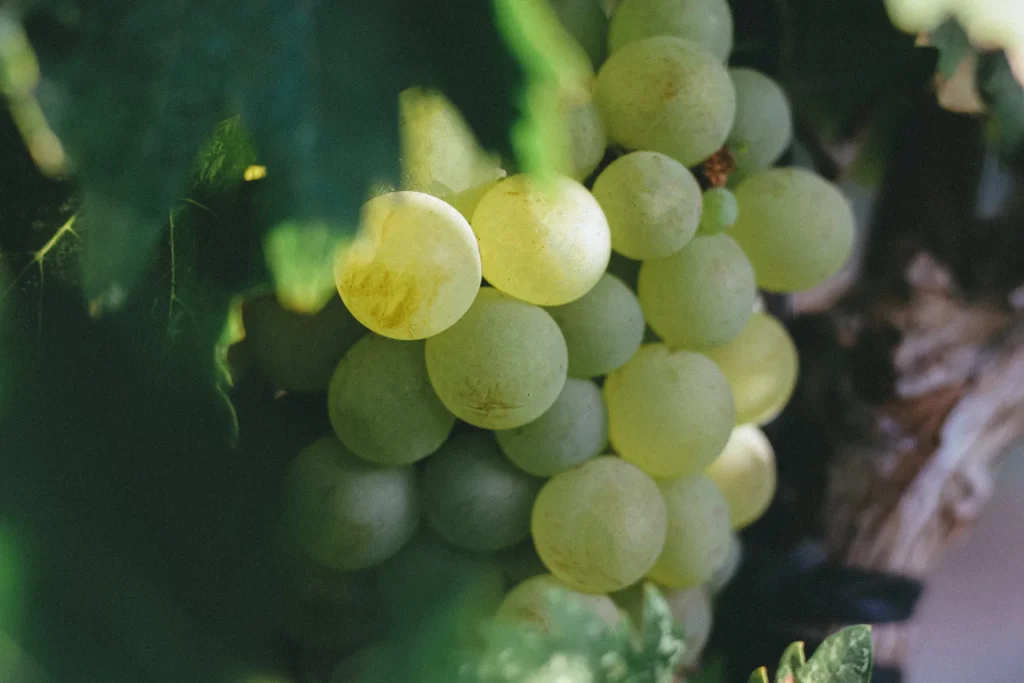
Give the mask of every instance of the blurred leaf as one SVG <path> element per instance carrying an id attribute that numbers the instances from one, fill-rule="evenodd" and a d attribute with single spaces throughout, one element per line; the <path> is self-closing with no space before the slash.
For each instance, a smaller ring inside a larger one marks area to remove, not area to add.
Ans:
<path id="1" fill-rule="evenodd" d="M 927 44 L 936 48 L 938 52 L 938 59 L 936 65 L 937 72 L 946 79 L 952 77 L 957 68 L 963 60 L 973 54 L 973 49 L 967 36 L 960 25 L 955 20 L 949 19 L 927 34 Z"/>
<path id="2" fill-rule="evenodd" d="M 982 98 L 987 105 L 995 138 L 999 149 L 1004 158 L 1014 158 L 1019 165 L 1024 154 L 1024 89 L 1015 77 L 1004 53 L 979 55 L 976 71 L 976 81 Z"/>
<path id="3" fill-rule="evenodd" d="M 769 679 L 768 677 L 767 670 L 765 667 L 761 667 L 752 672 L 748 681 L 748 683 L 769 683 Z"/>
<path id="4" fill-rule="evenodd" d="M 832 635 L 822 642 L 805 665 L 796 670 L 795 683 L 869 683 L 871 675 L 873 658 L 870 626 L 857 625 L 847 627 Z"/>
<path id="5" fill-rule="evenodd" d="M 775 676 L 775 683 L 794 683 L 797 671 L 805 664 L 806 660 L 804 652 L 804 644 L 798 641 L 793 643 L 787 647 L 782 656 Z"/>

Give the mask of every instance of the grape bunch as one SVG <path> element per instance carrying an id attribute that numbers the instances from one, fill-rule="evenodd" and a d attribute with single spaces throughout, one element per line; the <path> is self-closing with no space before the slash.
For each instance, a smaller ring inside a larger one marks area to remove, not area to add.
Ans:
<path id="1" fill-rule="evenodd" d="M 757 307 L 758 291 L 791 292 L 812 287 L 836 273 L 851 252 L 854 226 L 850 208 L 837 187 L 804 168 L 772 168 L 793 138 L 790 108 L 782 89 L 763 73 L 725 66 L 732 46 L 732 20 L 726 0 L 623 0 L 608 20 L 596 0 L 564 0 L 553 3 L 573 45 L 596 67 L 588 93 L 557 93 L 563 105 L 567 164 L 562 173 L 527 174 L 483 151 L 460 114 L 441 93 L 413 88 L 400 96 L 403 186 L 368 200 L 357 237 L 335 255 L 338 298 L 314 318 L 290 313 L 268 297 L 247 302 L 243 317 L 256 363 L 277 390 L 324 393 L 332 430 L 296 456 L 285 483 L 284 526 L 306 560 L 326 570 L 372 578 L 385 613 L 401 612 L 411 595 L 463 580 L 478 588 L 477 617 L 545 622 L 543 594 L 553 586 L 583 594 L 593 609 L 614 621 L 646 580 L 662 586 L 688 625 L 691 665 L 710 626 L 709 592 L 721 587 L 739 562 L 738 530 L 758 519 L 772 499 L 775 483 L 774 453 L 759 427 L 780 413 L 794 388 L 798 367 L 796 350 L 783 324 Z"/>

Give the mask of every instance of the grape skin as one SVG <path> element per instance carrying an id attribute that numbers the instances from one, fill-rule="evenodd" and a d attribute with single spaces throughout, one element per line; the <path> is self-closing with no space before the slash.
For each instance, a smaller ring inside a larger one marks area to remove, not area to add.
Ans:
<path id="1" fill-rule="evenodd" d="M 342 300 L 357 319 L 374 332 L 391 338 L 409 340 L 430 337 L 448 328 L 462 316 L 473 302 L 480 285 L 481 269 L 479 250 L 472 230 L 461 214 L 442 200 L 420 192 L 402 191 L 377 196 L 364 204 L 359 235 L 351 244 L 339 250 L 335 259 L 335 280 Z"/>
<path id="2" fill-rule="evenodd" d="M 759 286 L 770 291 L 791 292 L 811 288 L 835 274 L 847 260 L 852 249 L 855 229 L 853 213 L 846 199 L 836 186 L 813 173 L 800 168 L 777 168 L 754 173 L 736 186 L 735 193 L 739 206 L 739 217 L 730 234 L 744 250 L 753 266 Z"/>
<path id="3" fill-rule="evenodd" d="M 556 323 L 544 309 L 515 299 L 490 287 L 483 287 L 467 314 L 448 330 L 427 340 L 426 345 L 427 370 L 434 390 L 448 410 L 466 422 L 487 429 L 508 429 L 521 426 L 540 417 L 559 397 L 567 376 L 568 356 L 565 341 Z"/>
<path id="4" fill-rule="evenodd" d="M 724 496 L 728 505 L 731 525 L 734 530 L 742 529 L 757 520 L 769 506 L 774 495 L 777 481 L 774 451 L 766 436 L 756 425 L 746 424 L 736 427 L 722 452 L 705 471 L 706 475 L 714 481 Z"/>
<path id="5" fill-rule="evenodd" d="M 493 287 L 527 302 L 547 306 L 564 304 L 579 298 L 594 286 L 607 266 L 611 249 L 611 239 L 607 221 L 599 205 L 586 188 L 568 177 L 541 178 L 520 174 L 500 182 L 483 197 L 473 214 L 472 227 L 478 238 L 484 276 Z"/>
<path id="6" fill-rule="evenodd" d="M 635 467 L 618 458 L 602 456 L 555 476 L 542 489 L 534 505 L 531 527 L 538 554 L 551 573 L 572 588 L 587 593 L 604 593 L 622 589 L 640 579 L 652 566 L 664 543 L 666 524 L 665 504 L 654 481 Z"/>
<path id="7" fill-rule="evenodd" d="M 713 573 L 726 559 L 731 538 L 728 506 L 724 497 L 711 479 L 702 474 L 694 474 L 674 479 L 659 480 L 658 486 L 665 500 L 668 525 L 664 549 L 649 572 L 648 577 L 667 586 L 678 588 L 687 588 L 699 585 L 710 579 Z"/>
<path id="8" fill-rule="evenodd" d="M 608 58 L 598 75 L 595 97 L 610 140 L 632 149 L 662 152 L 688 167 L 700 164 L 723 145 L 732 126 L 736 105 L 734 89 L 726 69 L 715 57 L 693 42 L 669 36 L 660 36 L 629 43 Z"/>
<path id="9" fill-rule="evenodd" d="M 530 511 L 541 482 L 516 468 L 504 458 L 491 433 L 470 433 L 455 436 L 427 461 L 422 476 L 423 507 L 428 523 L 435 532 L 457 548 L 477 552 L 491 552 L 514 545 L 527 537 L 530 529 Z"/>
<path id="10" fill-rule="evenodd" d="M 609 50 L 613 53 L 629 43 L 654 36 L 667 35 L 690 40 L 699 44 L 721 62 L 726 61 L 733 48 L 733 22 L 730 8 L 726 0 L 623 0 L 616 9 L 609 26 Z"/>
<path id="11" fill-rule="evenodd" d="M 287 527 L 310 558 L 327 567 L 343 570 L 361 569 L 379 564 L 399 550 L 415 532 L 419 521 L 420 511 L 414 473 L 411 467 L 382 468 L 359 459 L 332 436 L 320 439 L 303 450 L 291 464 L 285 486 L 286 495 L 285 518 Z"/>
<path id="12" fill-rule="evenodd" d="M 754 312 L 739 335 L 727 344 L 703 352 L 720 367 L 728 381 L 735 401 L 738 423 L 765 424 L 778 415 L 789 400 L 795 388 L 798 376 L 798 357 L 797 350 L 787 331 L 777 319 L 763 312 Z"/>
<path id="13" fill-rule="evenodd" d="M 568 376 L 586 379 L 606 374 L 618 368 L 631 358 L 642 342 L 645 324 L 641 308 L 635 294 L 616 276 L 605 273 L 594 287 L 583 297 L 567 304 L 546 309 L 561 329 L 567 345 L 569 362 Z"/>
<path id="14" fill-rule="evenodd" d="M 359 457 L 381 465 L 398 465 L 412 463 L 429 455 L 444 443 L 455 422 L 455 417 L 445 408 L 432 389 L 426 369 L 424 345 L 423 341 L 398 341 L 371 334 L 356 343 L 340 362 L 333 376 L 328 393 L 329 419 L 339 440 Z"/>
<path id="15" fill-rule="evenodd" d="M 725 344 L 739 334 L 750 317 L 756 294 L 754 271 L 743 251 L 729 235 L 696 236 L 685 248 L 666 258 L 647 260 L 641 266 L 638 283 L 638 298 L 648 323 L 665 342 L 674 347 L 698 350 Z"/>
<path id="16" fill-rule="evenodd" d="M 548 477 L 577 465 L 601 453 L 608 444 L 608 430 L 607 413 L 600 389 L 591 381 L 569 378 L 556 402 L 536 420 L 516 429 L 500 430 L 495 433 L 499 446 L 510 461 L 523 471 L 535 476 Z"/>
<path id="17" fill-rule="evenodd" d="M 739 180 L 755 171 L 770 167 L 782 154 L 791 143 L 793 134 L 792 112 L 787 98 L 781 87 L 770 78 L 752 69 L 742 68 L 733 68 L 728 71 L 736 90 L 736 116 L 727 143 L 736 168 L 730 180 Z"/>
<path id="18" fill-rule="evenodd" d="M 581 601 L 584 606 L 609 625 L 613 625 L 620 621 L 621 616 L 616 605 L 608 596 L 583 593 L 574 590 L 551 574 L 542 574 L 524 580 L 508 592 L 495 617 L 510 622 L 529 622 L 539 627 L 542 631 L 549 632 L 551 626 L 550 622 L 551 598 L 553 591 L 563 591 L 569 593 L 575 599 Z"/>
<path id="19" fill-rule="evenodd" d="M 738 204 L 734 194 L 724 187 L 714 187 L 705 191 L 703 195 L 703 208 L 697 234 L 706 235 L 712 235 L 726 231 L 734 225 L 738 217 Z"/>
<path id="20" fill-rule="evenodd" d="M 607 377 L 604 392 L 609 414 L 609 431 L 612 445 L 621 456 L 654 477 L 673 477 L 702 470 L 721 452 L 735 423 L 735 409 L 727 381 L 715 364 L 701 354 L 672 350 L 664 344 L 649 344 L 642 347 L 630 361 Z"/>
<path id="21" fill-rule="evenodd" d="M 665 599 L 672 615 L 682 626 L 685 652 L 678 666 L 683 669 L 696 666 L 709 639 L 713 623 L 713 610 L 707 590 L 701 585 L 686 589 L 666 592 Z"/>
<path id="22" fill-rule="evenodd" d="M 669 256 L 683 248 L 695 234 L 701 217 L 702 197 L 698 182 L 687 168 L 667 155 L 642 151 L 628 154 L 617 159 L 601 172 L 593 185 L 593 194 L 607 217 L 614 250 L 630 258 L 640 260 Z"/>
<path id="23" fill-rule="evenodd" d="M 603 62 L 607 52 L 608 19 L 598 0 L 551 0 L 551 4 L 561 23 L 586 52 L 592 64 L 596 68 Z"/>

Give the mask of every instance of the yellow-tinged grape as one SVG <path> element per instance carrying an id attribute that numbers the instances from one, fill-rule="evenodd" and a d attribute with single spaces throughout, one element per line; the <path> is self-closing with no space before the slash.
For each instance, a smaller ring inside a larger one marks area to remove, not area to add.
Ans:
<path id="1" fill-rule="evenodd" d="M 713 623 L 713 614 L 711 601 L 706 590 L 702 585 L 690 588 L 667 592 L 664 597 L 672 615 L 682 627 L 685 650 L 683 656 L 678 665 L 681 668 L 689 668 L 697 664 L 710 636 Z"/>
<path id="2" fill-rule="evenodd" d="M 650 37 L 667 35 L 690 40 L 699 44 L 712 54 L 721 62 L 726 61 L 733 47 L 733 21 L 731 11 L 726 0 L 623 0 L 616 9 L 609 26 L 609 50 L 614 53 L 628 43 Z"/>
<path id="3" fill-rule="evenodd" d="M 765 424 L 778 415 L 791 397 L 796 384 L 798 373 L 798 357 L 796 348 L 786 329 L 774 317 L 762 312 L 755 312 L 741 333 L 728 344 L 703 352 L 719 366 L 729 383 L 735 403 L 738 423 Z"/>
<path id="4" fill-rule="evenodd" d="M 563 304 L 581 297 L 594 286 L 607 266 L 611 250 L 609 228 L 601 208 L 587 189 L 574 180 L 564 177 L 538 178 L 520 174 L 501 181 L 483 197 L 473 215 L 472 227 L 478 238 L 484 276 L 492 286 L 527 302 L 546 306 Z"/>
<path id="5" fill-rule="evenodd" d="M 508 429 L 521 426 L 538 418 L 555 402 L 562 390 L 567 376 L 568 357 L 565 341 L 556 323 L 544 309 L 518 300 L 489 287 L 484 287 L 465 316 L 446 331 L 427 340 L 426 345 L 427 370 L 434 389 L 446 407 L 459 418 L 474 425 L 489 429 Z"/>
<path id="6" fill-rule="evenodd" d="M 654 580 L 673 588 L 686 588 L 699 585 L 710 579 L 713 573 L 726 559 L 731 539 L 728 506 L 724 497 L 711 479 L 701 473 L 660 481 L 658 485 L 665 502 L 668 524 L 664 549 L 647 575 Z"/>
<path id="7" fill-rule="evenodd" d="M 432 453 L 444 443 L 456 419 L 443 405 L 434 392 L 427 376 L 423 341 L 398 341 L 371 334 L 363 338 L 352 347 L 338 365 L 331 382 L 328 397 L 328 407 L 331 424 L 340 441 L 361 458 L 382 465 L 400 465 L 417 461 Z"/>
<path id="8" fill-rule="evenodd" d="M 526 473 L 541 477 L 548 477 L 577 465 L 601 453 L 608 444 L 607 413 L 601 391 L 592 381 L 569 378 L 556 402 L 539 418 L 519 428 L 495 431 L 498 444 L 510 461 Z"/>
<path id="9" fill-rule="evenodd" d="M 624 364 L 636 352 L 642 341 L 645 324 L 642 311 L 635 295 L 620 279 L 606 272 L 595 286 L 581 298 L 567 304 L 547 309 L 561 329 L 567 344 L 569 361 L 568 372 L 571 377 L 590 378 L 606 374 Z"/>
<path id="10" fill-rule="evenodd" d="M 703 349 L 724 344 L 740 333 L 751 314 L 756 294 L 754 271 L 743 251 L 729 235 L 698 235 L 683 249 L 667 257 L 645 261 L 641 267 L 638 282 L 638 298 L 649 325 L 669 346 L 693 349 Z"/>
<path id="11" fill-rule="evenodd" d="M 602 456 L 555 476 L 542 489 L 534 505 L 531 526 L 535 545 L 542 561 L 555 576 L 572 588 L 588 593 L 604 593 L 623 589 L 640 579 L 651 567 L 661 551 L 665 540 L 666 520 L 665 504 L 654 481 L 637 468 L 616 457 Z"/>
<path id="12" fill-rule="evenodd" d="M 318 313 L 309 315 L 289 311 L 280 305 L 273 295 L 256 298 L 244 303 L 242 317 L 245 334 L 245 346 L 251 351 L 259 368 L 275 388 L 298 392 L 324 391 L 338 362 L 350 347 L 368 331 L 350 313 L 339 298 L 335 297 Z"/>
<path id="13" fill-rule="evenodd" d="M 376 197 L 364 204 L 359 235 L 352 243 L 338 252 L 335 261 L 335 280 L 342 300 L 357 319 L 373 331 L 386 337 L 409 340 L 430 337 L 450 327 L 469 309 L 479 289 L 481 274 L 480 256 L 474 234 L 463 216 L 444 201 L 420 192 L 402 191 Z"/>
<path id="14" fill-rule="evenodd" d="M 613 625 L 619 622 L 621 616 L 615 603 L 606 595 L 582 593 L 575 590 L 551 574 L 542 574 L 524 580 L 512 589 L 505 597 L 496 615 L 498 619 L 516 622 L 529 622 L 545 631 L 550 631 L 550 616 L 552 596 L 564 591 L 572 596 L 608 624 Z"/>
<path id="15" fill-rule="evenodd" d="M 604 392 L 609 414 L 610 440 L 616 451 L 650 475 L 657 477 L 672 477 L 703 470 L 723 449 L 735 423 L 735 409 L 726 378 L 715 364 L 702 355 L 685 351 L 674 351 L 663 343 L 644 345 L 628 363 L 607 376 Z"/>
<path id="16" fill-rule="evenodd" d="M 676 160 L 662 153 L 641 151 L 628 154 L 617 159 L 600 173 L 593 186 L 593 193 L 605 214 L 611 231 L 612 249 L 630 258 L 639 260 L 669 256 L 683 248 L 695 234 L 701 217 L 702 199 L 700 186 L 690 171 Z"/>
<path id="17" fill-rule="evenodd" d="M 399 95 L 400 133 L 402 152 L 403 188 L 429 193 L 444 199 L 478 186 L 494 177 L 498 169 L 497 162 L 481 149 L 473 133 L 457 108 L 442 93 L 411 87 Z"/>
<path id="18" fill-rule="evenodd" d="M 721 454 L 705 469 L 705 474 L 714 481 L 726 499 L 729 509 L 731 525 L 734 530 L 742 529 L 758 519 L 768 507 L 774 495 L 777 481 L 774 451 L 766 436 L 756 425 L 746 424 L 736 427 Z"/>
<path id="19" fill-rule="evenodd" d="M 854 237 L 854 217 L 850 206 L 838 187 L 809 171 L 797 168 L 776 168 L 755 173 L 743 180 L 736 188 L 735 193 L 739 206 L 739 217 L 729 233 L 744 250 L 753 266 L 759 286 L 770 291 L 789 292 L 807 289 L 820 283 L 837 272 L 851 254 Z"/>
<path id="20" fill-rule="evenodd" d="M 360 569 L 378 564 L 397 552 L 414 533 L 419 521 L 419 506 L 414 470 L 409 466 L 384 468 L 368 463 L 354 455 L 332 436 L 320 439 L 304 449 L 291 465 L 285 485 L 285 526 L 310 558 L 327 567 L 344 570 Z"/>
<path id="21" fill-rule="evenodd" d="M 770 167 L 781 155 L 792 141 L 793 131 L 792 112 L 787 98 L 781 87 L 774 81 L 760 72 L 746 68 L 735 68 L 728 70 L 736 91 L 736 117 L 727 142 L 736 168 L 730 179 L 738 179 L 758 170 Z"/>
<path id="22" fill-rule="evenodd" d="M 670 36 L 660 36 L 629 43 L 608 58 L 598 75 L 595 98 L 610 141 L 617 142 L 628 148 L 661 152 L 689 167 L 703 161 L 723 145 L 732 126 L 736 106 L 734 89 L 726 69 L 715 57 L 693 42 Z"/>

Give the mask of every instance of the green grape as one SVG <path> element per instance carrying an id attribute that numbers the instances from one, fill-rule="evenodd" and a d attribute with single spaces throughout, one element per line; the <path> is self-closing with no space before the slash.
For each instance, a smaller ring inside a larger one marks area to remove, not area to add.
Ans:
<path id="1" fill-rule="evenodd" d="M 425 516 L 432 529 L 452 545 L 469 551 L 490 552 L 515 545 L 529 535 L 531 507 L 540 487 L 539 481 L 514 467 L 501 453 L 491 433 L 464 433 L 452 437 L 425 465 L 422 480 L 423 504 Z"/>
<path id="2" fill-rule="evenodd" d="M 471 130 L 459 111 L 442 93 L 411 87 L 399 95 L 400 133 L 402 153 L 403 188 L 432 194 L 446 200 L 452 195 L 474 188 L 494 178 L 499 171 L 497 161 L 483 152 Z"/>
<path id="3" fill-rule="evenodd" d="M 623 589 L 640 579 L 651 567 L 663 547 L 666 527 L 665 503 L 654 481 L 637 468 L 616 457 L 602 456 L 555 476 L 542 489 L 534 505 L 531 526 L 538 554 L 551 573 L 574 589 L 588 593 L 604 593 Z"/>
<path id="4" fill-rule="evenodd" d="M 789 400 L 796 385 L 798 370 L 798 357 L 796 348 L 786 329 L 778 320 L 763 312 L 754 312 L 739 335 L 727 344 L 703 352 L 718 365 L 729 382 L 736 405 L 737 423 L 765 424 L 778 415 Z"/>
<path id="5" fill-rule="evenodd" d="M 738 204 L 734 194 L 724 187 L 713 187 L 703 193 L 703 208 L 697 234 L 706 235 L 712 235 L 726 231 L 734 225 L 738 216 Z"/>
<path id="6" fill-rule="evenodd" d="M 752 69 L 744 68 L 731 68 L 729 73 L 736 91 L 736 115 L 727 143 L 735 164 L 734 178 L 741 178 L 755 171 L 770 167 L 782 154 L 792 141 L 793 133 L 792 112 L 787 98 L 781 87 L 770 78 Z"/>
<path id="7" fill-rule="evenodd" d="M 609 50 L 614 53 L 629 43 L 656 36 L 673 36 L 697 42 L 720 62 L 726 61 L 733 48 L 733 21 L 731 11 L 726 0 L 623 0 L 616 9 L 609 26 Z"/>
<path id="8" fill-rule="evenodd" d="M 383 468 L 363 461 L 350 452 L 335 437 L 325 437 L 305 448 L 291 465 L 285 487 L 286 498 L 285 513 L 286 527 L 310 558 L 327 567 L 344 570 L 360 569 L 378 564 L 392 555 L 412 536 L 418 524 L 420 511 L 414 472 L 411 467 Z"/>
<path id="9" fill-rule="evenodd" d="M 275 388 L 298 392 L 324 391 L 327 387 L 334 369 L 347 350 L 366 333 L 366 329 L 353 317 L 339 298 L 333 298 L 319 313 L 312 315 L 301 314 L 284 309 L 272 295 L 253 299 L 243 304 L 244 346 L 250 350 L 259 368 Z"/>
<path id="10" fill-rule="evenodd" d="M 574 93 L 565 89 L 560 96 L 560 107 L 568 127 L 569 157 L 571 164 L 567 174 L 581 182 L 591 175 L 604 157 L 607 141 L 605 129 L 593 98 L 587 93 Z"/>
<path id="11" fill-rule="evenodd" d="M 592 381 L 569 378 L 556 402 L 539 419 L 514 429 L 497 431 L 495 435 L 500 448 L 512 463 L 527 473 L 541 477 L 548 477 L 575 466 L 601 453 L 608 444 L 607 413 L 600 390 Z"/>
<path id="12" fill-rule="evenodd" d="M 640 270 L 638 285 L 638 297 L 648 323 L 665 342 L 674 347 L 702 349 L 724 344 L 738 335 L 751 315 L 756 295 L 754 272 L 744 253 L 731 237 L 721 234 L 695 237 L 685 248 L 669 257 L 645 261 Z"/>
<path id="13" fill-rule="evenodd" d="M 815 286 L 835 274 L 847 260 L 853 247 L 855 225 L 852 210 L 838 187 L 809 171 L 797 168 L 776 168 L 755 173 L 741 182 L 735 190 L 740 212 L 738 219 L 730 233 L 744 250 L 752 263 L 759 286 L 769 291 L 788 292 L 803 290 Z"/>
<path id="14" fill-rule="evenodd" d="M 476 635 L 476 628 L 483 620 L 492 616 L 502 601 L 504 593 L 504 582 L 499 564 L 493 557 L 457 549 L 427 529 L 421 529 L 400 551 L 376 568 L 376 585 L 377 605 L 390 622 L 389 632 L 405 631 L 417 635 L 429 629 L 435 633 L 440 629 L 466 643 Z"/>
<path id="15" fill-rule="evenodd" d="M 426 363 L 431 384 L 445 406 L 460 419 L 485 429 L 508 429 L 521 426 L 540 417 L 559 397 L 567 376 L 568 357 L 565 341 L 556 323 L 544 309 L 526 303 L 485 286 L 466 315 L 450 329 L 426 341 Z"/>
<path id="16" fill-rule="evenodd" d="M 455 209 L 440 199 L 424 193 L 405 191 L 376 196 L 364 205 L 359 236 L 336 254 L 334 271 L 337 287 L 343 301 L 357 319 L 377 334 L 397 339 L 420 339 L 437 334 L 454 324 L 472 304 L 480 285 L 481 271 L 479 252 L 474 235 L 468 223 Z"/>
<path id="17" fill-rule="evenodd" d="M 603 170 L 594 183 L 593 194 L 607 217 L 614 250 L 632 259 L 648 259 L 668 256 L 682 249 L 695 234 L 701 217 L 701 190 L 697 181 L 687 168 L 670 157 L 660 153 L 639 151 L 620 157 Z"/>
<path id="18" fill-rule="evenodd" d="M 682 668 L 690 668 L 696 666 L 711 634 L 713 615 L 711 601 L 705 588 L 700 585 L 686 589 L 667 592 L 665 598 L 672 615 L 682 626 L 685 649 L 683 656 L 678 665 Z"/>
<path id="19" fill-rule="evenodd" d="M 696 586 L 709 580 L 714 572 L 726 559 L 731 537 L 728 506 L 724 497 L 711 479 L 702 474 L 693 474 L 682 477 L 658 481 L 666 505 L 668 525 L 664 549 L 647 575 L 652 579 L 669 587 L 684 588 Z"/>
<path id="20" fill-rule="evenodd" d="M 664 344 L 649 344 L 642 347 L 630 361 L 607 377 L 604 392 L 609 415 L 609 432 L 612 445 L 621 456 L 652 476 L 671 477 L 700 471 L 714 460 L 725 445 L 735 422 L 735 410 L 727 381 L 716 365 L 700 354 L 683 351 L 674 351 Z"/>
<path id="21" fill-rule="evenodd" d="M 706 585 L 708 591 L 713 595 L 717 594 L 734 578 L 742 563 L 743 555 L 742 540 L 735 534 L 733 534 L 731 540 L 728 553 L 725 560 L 714 572 L 711 578 Z"/>
<path id="22" fill-rule="evenodd" d="M 701 163 L 723 145 L 732 126 L 735 110 L 735 92 L 726 68 L 712 55 L 695 43 L 670 36 L 659 36 L 630 43 L 610 56 L 598 74 L 595 98 L 610 140 L 629 148 L 661 152 L 689 167 Z"/>
<path id="23" fill-rule="evenodd" d="M 411 463 L 429 455 L 444 443 L 456 420 L 434 393 L 426 370 L 424 341 L 398 341 L 370 334 L 356 343 L 339 363 L 331 382 L 328 397 L 330 421 L 339 440 L 356 455 L 368 461 L 383 465 L 399 465 Z"/>
<path id="24" fill-rule="evenodd" d="M 571 303 L 547 309 L 562 331 L 568 350 L 568 373 L 571 377 L 590 378 L 606 374 L 624 364 L 634 354 L 641 344 L 645 325 L 642 311 L 635 294 L 616 276 L 605 273 L 594 287 L 582 297 Z"/>
<path id="25" fill-rule="evenodd" d="M 728 505 L 731 525 L 734 530 L 742 529 L 758 519 L 768 507 L 774 495 L 777 481 L 774 451 L 769 441 L 760 428 L 752 424 L 744 424 L 736 427 L 722 452 L 705 470 L 705 474 L 712 479 L 723 494 Z"/>
<path id="26" fill-rule="evenodd" d="M 592 64 L 596 68 L 603 62 L 607 52 L 608 19 L 598 0 L 551 0 L 551 4 L 561 23 L 586 52 Z"/>
<path id="27" fill-rule="evenodd" d="M 472 226 L 479 242 L 484 277 L 492 286 L 527 302 L 542 305 L 559 305 L 579 298 L 592 288 L 606 268 L 610 254 L 610 236 L 607 221 L 599 205 L 586 188 L 570 178 L 556 177 L 542 179 L 520 174 L 501 181 L 483 197 L 473 215 Z"/>
<path id="28" fill-rule="evenodd" d="M 498 619 L 514 622 L 529 622 L 546 632 L 551 630 L 550 615 L 552 595 L 560 591 L 565 591 L 609 625 L 614 625 L 622 619 L 616 604 L 608 596 L 583 593 L 574 590 L 561 580 L 550 574 L 542 574 L 527 579 L 516 586 L 506 595 L 496 615 Z"/>

